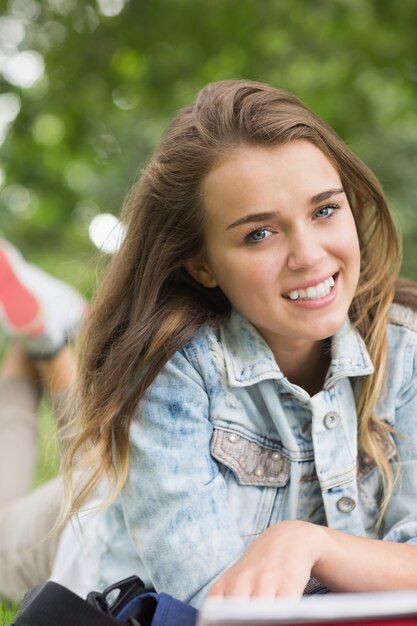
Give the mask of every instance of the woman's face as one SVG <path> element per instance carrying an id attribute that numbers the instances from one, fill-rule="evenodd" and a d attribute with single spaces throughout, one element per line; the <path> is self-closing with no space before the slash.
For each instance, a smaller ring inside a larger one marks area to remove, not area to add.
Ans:
<path id="1" fill-rule="evenodd" d="M 354 219 L 338 173 L 326 156 L 308 141 L 299 140 L 272 148 L 246 146 L 238 148 L 229 158 L 217 164 L 204 179 L 202 187 L 203 198 L 207 213 L 205 236 L 206 249 L 204 258 L 195 259 L 186 266 L 197 280 L 208 287 L 219 286 L 234 307 L 254 325 L 271 347 L 296 347 L 295 342 L 315 342 L 332 336 L 344 322 L 358 283 L 360 267 L 360 251 Z"/>

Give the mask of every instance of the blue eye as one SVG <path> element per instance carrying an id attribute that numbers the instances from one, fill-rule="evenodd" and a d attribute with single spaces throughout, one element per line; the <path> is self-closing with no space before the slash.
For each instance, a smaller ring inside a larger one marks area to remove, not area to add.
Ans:
<path id="1" fill-rule="evenodd" d="M 245 240 L 249 243 L 255 243 L 260 242 L 264 240 L 270 236 L 272 234 L 270 230 L 265 227 L 261 227 L 263 228 L 256 228 L 246 235 Z"/>
<path id="2" fill-rule="evenodd" d="M 331 216 L 334 212 L 335 209 L 339 208 L 338 205 L 334 204 L 330 204 L 320 208 L 314 213 L 315 217 L 319 218 L 327 218 Z"/>

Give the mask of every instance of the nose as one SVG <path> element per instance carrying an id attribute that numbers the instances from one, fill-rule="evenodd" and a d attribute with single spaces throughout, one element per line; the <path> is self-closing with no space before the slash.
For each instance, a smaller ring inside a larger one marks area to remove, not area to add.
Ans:
<path id="1" fill-rule="evenodd" d="M 326 255 L 317 232 L 316 233 L 302 229 L 292 234 L 289 239 L 289 247 L 287 264 L 289 269 L 293 271 L 314 269 L 320 265 Z"/>

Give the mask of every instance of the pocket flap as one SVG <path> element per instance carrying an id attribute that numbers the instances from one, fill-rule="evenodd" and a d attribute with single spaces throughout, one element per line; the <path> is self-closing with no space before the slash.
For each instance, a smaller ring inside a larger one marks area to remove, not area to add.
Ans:
<path id="1" fill-rule="evenodd" d="M 254 442 L 234 432 L 215 429 L 211 446 L 211 452 L 214 458 L 233 470 L 240 484 L 247 485 L 277 487 L 282 487 L 288 482 L 290 473 L 290 461 L 279 448 L 271 448 Z"/>

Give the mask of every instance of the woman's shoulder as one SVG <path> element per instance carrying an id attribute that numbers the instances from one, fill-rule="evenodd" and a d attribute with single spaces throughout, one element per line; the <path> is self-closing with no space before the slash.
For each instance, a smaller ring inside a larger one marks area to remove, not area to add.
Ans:
<path id="1" fill-rule="evenodd" d="M 198 351 L 204 351 L 215 342 L 219 342 L 219 328 L 209 323 L 204 323 L 180 349 L 180 350 L 186 353 Z"/>
<path id="2" fill-rule="evenodd" d="M 389 311 L 388 322 L 388 365 L 390 385 L 390 389 L 399 389 L 413 381 L 417 373 L 417 285 L 410 281 L 400 280 L 394 299 Z"/>
<path id="3" fill-rule="evenodd" d="M 395 326 L 405 328 L 417 334 L 417 311 L 407 306 L 395 302 L 390 306 L 389 317 L 389 323 Z"/>
<path id="4" fill-rule="evenodd" d="M 214 365 L 218 364 L 218 360 L 223 361 L 223 357 L 220 338 L 220 331 L 218 327 L 207 322 L 199 328 L 193 335 L 177 352 L 172 358 L 186 359 L 192 366 L 202 374 L 207 370 L 211 370 Z"/>
<path id="5" fill-rule="evenodd" d="M 389 312 L 389 323 L 393 325 L 407 330 L 417 334 L 417 283 L 406 279 L 400 279 L 396 282 L 395 289 L 394 299 Z"/>

